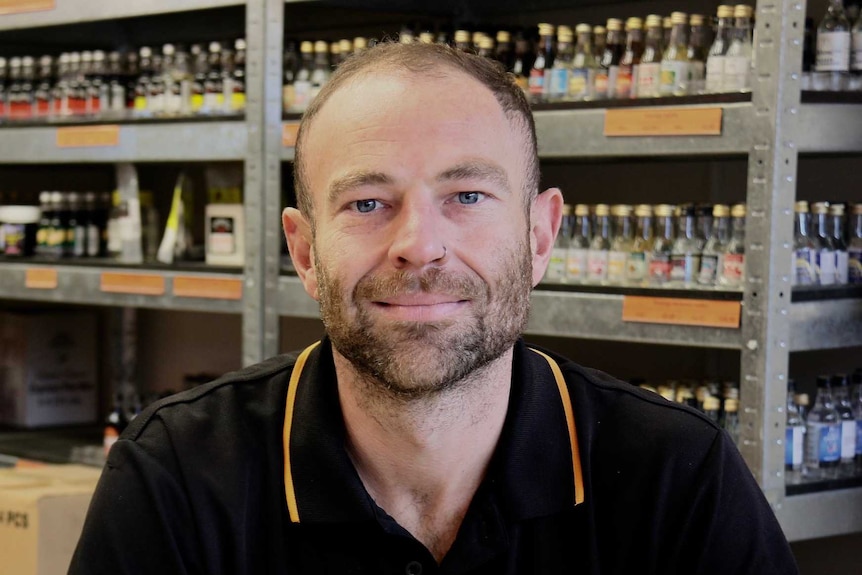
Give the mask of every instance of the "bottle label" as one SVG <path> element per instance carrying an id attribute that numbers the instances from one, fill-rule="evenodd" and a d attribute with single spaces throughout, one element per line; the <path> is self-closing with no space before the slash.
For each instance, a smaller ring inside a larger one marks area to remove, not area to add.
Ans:
<path id="1" fill-rule="evenodd" d="M 819 272 L 819 285 L 834 285 L 836 278 L 835 268 L 836 262 L 836 255 L 834 251 L 824 249 L 815 251 L 815 264 Z"/>
<path id="2" fill-rule="evenodd" d="M 689 64 L 689 80 L 692 82 L 699 82 L 704 80 L 705 74 L 705 66 L 704 62 L 698 61 L 690 61 Z"/>
<path id="3" fill-rule="evenodd" d="M 721 276 L 722 280 L 728 284 L 738 284 L 742 282 L 744 274 L 745 263 L 744 262 L 744 254 L 724 254 L 722 259 Z"/>
<path id="4" fill-rule="evenodd" d="M 849 283 L 849 265 L 848 252 L 840 250 L 835 252 L 836 257 L 835 262 L 836 267 L 835 271 L 836 283 L 841 285 L 845 285 Z"/>
<path id="5" fill-rule="evenodd" d="M 862 247 L 848 249 L 848 275 L 849 283 L 859 285 L 857 284 L 862 284 Z"/>
<path id="6" fill-rule="evenodd" d="M 617 98 L 623 98 L 627 99 L 632 97 L 633 79 L 633 70 L 631 66 L 620 66 L 616 77 L 614 93 Z"/>
<path id="7" fill-rule="evenodd" d="M 852 33 L 851 43 L 852 45 L 851 58 L 851 69 L 855 71 L 862 71 L 862 29 Z"/>
<path id="8" fill-rule="evenodd" d="M 607 82 L 607 97 L 610 99 L 614 99 L 619 97 L 616 90 L 618 81 L 619 71 L 620 70 L 618 65 L 614 65 L 609 67 L 608 71 Z"/>
<path id="9" fill-rule="evenodd" d="M 608 98 L 609 78 L 609 70 L 601 69 L 595 74 L 595 83 L 594 94 L 596 98 Z"/>
<path id="10" fill-rule="evenodd" d="M 567 251 L 565 248 L 553 247 L 551 256 L 547 270 L 546 269 L 545 279 L 550 282 L 560 283 L 565 280 L 566 276 L 567 256 Z"/>
<path id="11" fill-rule="evenodd" d="M 815 424 L 810 424 L 813 428 L 814 436 L 817 440 L 817 451 L 819 463 L 834 463 L 840 460 L 841 452 L 841 426 L 834 424 L 813 423 Z"/>
<path id="12" fill-rule="evenodd" d="M 706 285 L 712 285 L 716 282 L 719 263 L 719 256 L 716 254 L 703 254 L 701 260 L 701 264 L 698 276 L 698 283 Z"/>
<path id="13" fill-rule="evenodd" d="M 626 276 L 629 281 L 636 282 L 640 282 L 646 279 L 648 268 L 647 270 L 646 254 L 643 252 L 633 252 L 628 254 Z"/>
<path id="14" fill-rule="evenodd" d="M 563 68 L 553 68 L 550 72 L 550 77 L 548 93 L 551 97 L 558 98 L 563 98 L 567 95 L 569 79 L 569 73 L 567 69 Z"/>
<path id="15" fill-rule="evenodd" d="M 604 250 L 589 250 L 588 255 L 588 278 L 591 280 L 603 280 L 607 278 L 609 252 Z"/>
<path id="16" fill-rule="evenodd" d="M 817 281 L 816 265 L 812 262 L 811 251 L 807 248 L 801 248 L 794 251 L 794 266 L 793 279 L 795 279 L 794 285 L 815 285 Z"/>
<path id="17" fill-rule="evenodd" d="M 657 63 L 648 63 L 646 64 L 640 64 L 638 68 L 638 74 L 637 93 L 639 98 L 652 97 L 659 97 L 661 80 L 661 65 Z"/>
<path id="18" fill-rule="evenodd" d="M 671 277 L 672 265 L 670 255 L 665 253 L 651 255 L 648 268 L 649 277 L 652 283 L 661 284 L 669 282 Z"/>
<path id="19" fill-rule="evenodd" d="M 856 457 L 862 457 L 862 419 L 856 420 L 856 444 L 855 451 Z"/>
<path id="20" fill-rule="evenodd" d="M 207 253 L 215 255 L 233 255 L 236 251 L 236 243 L 234 218 L 226 216 L 220 216 L 210 218 L 210 231 L 208 240 Z"/>
<path id="21" fill-rule="evenodd" d="M 530 71 L 529 84 L 529 88 L 530 94 L 537 96 L 543 94 L 545 89 L 545 78 L 544 71 L 535 68 Z"/>
<path id="22" fill-rule="evenodd" d="M 625 280 L 626 274 L 626 265 L 628 256 L 628 252 L 614 251 L 610 251 L 608 258 L 608 271 L 607 276 L 609 281 L 621 283 Z"/>
<path id="23" fill-rule="evenodd" d="M 294 84 L 294 106 L 297 111 L 303 111 L 307 108 L 310 101 L 311 87 L 310 81 L 298 80 Z"/>
<path id="24" fill-rule="evenodd" d="M 595 78 L 595 70 L 587 68 L 572 69 L 569 75 L 569 83 L 568 92 L 569 96 L 576 100 L 582 100 L 594 97 L 593 93 Z"/>
<path id="25" fill-rule="evenodd" d="M 750 87 L 750 75 L 751 61 L 750 57 L 744 56 L 724 56 L 723 86 L 722 91 L 726 92 L 747 91 Z"/>
<path id="26" fill-rule="evenodd" d="M 663 61 L 661 64 L 661 79 L 660 90 L 662 95 L 685 95 L 687 92 L 687 88 L 689 72 L 689 63 L 684 61 Z"/>
<path id="27" fill-rule="evenodd" d="M 72 250 L 72 254 L 77 257 L 82 257 L 86 254 L 87 238 L 87 228 L 83 224 L 75 227 L 73 231 Z"/>
<path id="28" fill-rule="evenodd" d="M 696 281 L 696 276 L 700 266 L 700 256 L 697 254 L 674 254 L 671 259 L 672 268 L 671 271 L 671 281 L 689 283 Z"/>
<path id="29" fill-rule="evenodd" d="M 850 35 L 849 31 L 835 31 L 831 32 L 818 32 L 817 37 L 816 58 L 815 69 L 818 71 L 848 71 L 850 62 Z"/>
<path id="30" fill-rule="evenodd" d="M 587 258 L 588 250 L 580 248 L 569 248 L 567 256 L 567 275 L 570 280 L 584 280 L 587 276 Z"/>
<path id="31" fill-rule="evenodd" d="M 856 429 L 857 425 L 855 420 L 851 420 L 847 421 L 842 421 L 841 428 L 841 459 L 848 460 L 854 458 L 856 445 Z"/>
<path id="32" fill-rule="evenodd" d="M 95 257 L 99 256 L 100 233 L 98 225 L 91 224 L 87 226 L 87 231 L 86 250 L 87 256 Z"/>
<path id="33" fill-rule="evenodd" d="M 793 427 L 787 427 L 786 431 L 785 448 L 785 465 L 788 467 L 797 467 L 802 464 L 803 454 L 803 437 L 805 432 L 805 428 L 801 426 L 795 426 Z"/>

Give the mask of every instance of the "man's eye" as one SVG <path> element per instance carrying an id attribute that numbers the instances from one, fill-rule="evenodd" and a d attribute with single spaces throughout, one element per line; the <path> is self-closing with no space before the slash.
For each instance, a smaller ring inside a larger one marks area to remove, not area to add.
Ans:
<path id="1" fill-rule="evenodd" d="M 361 213 L 368 213 L 374 211 L 378 207 L 379 203 L 377 200 L 371 199 L 365 199 L 354 202 L 354 206 L 356 210 Z"/>
<path id="2" fill-rule="evenodd" d="M 474 191 L 469 192 L 458 192 L 458 199 L 459 203 L 464 204 L 474 204 L 478 202 L 482 197 L 482 193 Z"/>

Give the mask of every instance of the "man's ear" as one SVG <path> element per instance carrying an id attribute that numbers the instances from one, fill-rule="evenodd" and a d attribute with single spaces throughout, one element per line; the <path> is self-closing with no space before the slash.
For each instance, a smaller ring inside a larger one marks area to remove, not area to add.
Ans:
<path id="1" fill-rule="evenodd" d="M 283 227 L 290 255 L 297 273 L 307 293 L 316 300 L 318 299 L 318 285 L 314 263 L 313 245 L 311 227 L 307 219 L 298 209 L 289 207 L 284 210 L 282 216 Z"/>
<path id="2" fill-rule="evenodd" d="M 531 205 L 531 226 L 530 235 L 532 259 L 532 286 L 537 285 L 544 276 L 547 267 L 549 263 L 555 240 L 561 224 L 563 200 L 561 191 L 557 188 L 551 188 L 538 195 Z"/>

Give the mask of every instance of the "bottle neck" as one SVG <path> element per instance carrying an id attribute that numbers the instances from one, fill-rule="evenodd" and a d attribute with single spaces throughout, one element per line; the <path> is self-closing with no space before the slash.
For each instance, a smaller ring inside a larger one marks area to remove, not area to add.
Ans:
<path id="1" fill-rule="evenodd" d="M 592 52 L 591 33 L 583 33 L 578 35 L 577 46 L 577 53 L 591 54 Z"/>
<path id="2" fill-rule="evenodd" d="M 597 230 L 599 237 L 607 239 L 610 235 L 610 216 L 599 216 L 597 223 Z"/>
<path id="3" fill-rule="evenodd" d="M 681 228 L 682 235 L 687 239 L 695 239 L 696 231 L 696 217 L 692 215 L 686 215 L 683 220 Z"/>
<path id="4" fill-rule="evenodd" d="M 854 231 L 853 236 L 856 238 L 862 238 L 862 214 L 856 214 L 854 217 Z"/>
<path id="5" fill-rule="evenodd" d="M 576 231 L 577 235 L 584 238 L 589 239 L 591 235 L 591 225 L 589 216 L 577 216 Z"/>
<path id="6" fill-rule="evenodd" d="M 643 32 L 638 29 L 634 29 L 628 32 L 626 43 L 626 50 L 629 52 L 633 52 L 637 51 L 638 47 L 643 43 Z"/>
<path id="7" fill-rule="evenodd" d="M 795 236 L 803 236 L 807 237 L 809 235 L 808 230 L 808 213 L 804 212 L 798 212 L 795 221 Z"/>
<path id="8" fill-rule="evenodd" d="M 627 216 L 618 216 L 616 222 L 617 236 L 624 239 L 629 239 L 633 237 L 633 232 L 631 223 L 631 219 Z"/>
<path id="9" fill-rule="evenodd" d="M 737 240 L 743 241 L 745 236 L 745 217 L 734 217 L 733 220 L 733 230 L 732 237 Z"/>
<path id="10" fill-rule="evenodd" d="M 677 24 L 674 24 L 671 30 L 669 45 L 672 46 L 686 46 L 686 25 L 681 23 Z"/>
<path id="11" fill-rule="evenodd" d="M 712 235 L 718 238 L 722 243 L 726 243 L 729 237 L 730 226 L 728 217 L 723 216 L 715 218 L 713 226 Z"/>
<path id="12" fill-rule="evenodd" d="M 827 238 L 831 238 L 828 227 L 828 214 L 815 214 L 816 218 L 815 222 L 815 232 L 817 236 L 824 239 Z"/>
<path id="13" fill-rule="evenodd" d="M 749 18 L 736 18 L 734 28 L 734 40 L 746 43 L 750 42 L 750 38 L 751 34 L 750 30 L 751 26 Z"/>
<path id="14" fill-rule="evenodd" d="M 817 394 L 815 402 L 815 407 L 833 407 L 833 398 L 831 390 L 828 386 L 824 388 L 819 388 Z"/>
<path id="15" fill-rule="evenodd" d="M 642 216 L 638 218 L 637 231 L 637 236 L 644 239 L 649 239 L 653 236 L 652 227 L 652 220 L 650 216 Z"/>
<path id="16" fill-rule="evenodd" d="M 653 28 L 648 28 L 645 43 L 646 46 L 652 48 L 656 50 L 660 50 L 662 43 L 663 36 L 661 28 L 657 27 L 651 27 Z"/>
<path id="17" fill-rule="evenodd" d="M 672 216 L 665 216 L 660 219 L 658 227 L 662 238 L 668 240 L 672 240 L 674 237 L 674 224 Z"/>

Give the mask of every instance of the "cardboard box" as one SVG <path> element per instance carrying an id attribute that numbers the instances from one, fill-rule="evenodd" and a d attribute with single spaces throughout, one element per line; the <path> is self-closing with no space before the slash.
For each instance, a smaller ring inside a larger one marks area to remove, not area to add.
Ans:
<path id="1" fill-rule="evenodd" d="M 58 312 L 54 313 L 0 313 L 0 425 L 27 427 L 90 423 L 97 420 L 98 400 L 96 342 L 96 319 L 93 314 L 81 312 Z"/>
<path id="2" fill-rule="evenodd" d="M 38 468 L 10 469 L 0 470 L 0 575 L 65 575 L 82 529 L 87 510 L 101 470 L 77 465 L 50 465 Z"/>

